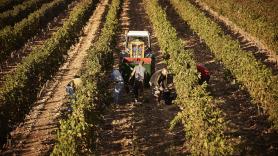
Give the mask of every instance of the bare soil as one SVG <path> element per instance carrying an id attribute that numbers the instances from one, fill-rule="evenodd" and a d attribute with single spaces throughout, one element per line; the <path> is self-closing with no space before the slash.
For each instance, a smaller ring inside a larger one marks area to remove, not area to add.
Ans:
<path id="1" fill-rule="evenodd" d="M 169 2 L 169 0 L 160 0 L 160 4 L 165 8 L 169 20 L 176 29 L 179 37 L 183 39 L 186 44 L 188 49 L 193 49 L 196 62 L 204 64 L 209 70 L 211 74 L 211 78 L 208 86 L 208 90 L 214 98 L 215 104 L 217 104 L 222 111 L 227 124 L 225 135 L 227 136 L 229 140 L 236 148 L 235 155 L 272 155 L 278 152 L 278 134 L 273 131 L 270 127 L 271 126 L 267 119 L 266 115 L 259 113 L 255 103 L 253 103 L 251 98 L 247 91 L 242 87 L 236 81 L 230 73 L 224 66 L 221 61 L 217 60 L 207 46 L 190 28 L 176 12 Z"/>
<path id="2" fill-rule="evenodd" d="M 79 42 L 70 49 L 68 53 L 69 55 L 66 61 L 52 80 L 48 81 L 43 90 L 41 95 L 30 112 L 26 117 L 23 123 L 20 124 L 11 134 L 11 144 L 7 148 L 2 154 L 5 155 L 49 155 L 52 149 L 55 142 L 56 131 L 59 125 L 58 120 L 61 112 L 61 108 L 63 104 L 63 100 L 66 94 L 65 90 L 65 86 L 69 83 L 80 70 L 87 55 L 87 50 L 91 46 L 92 42 L 95 38 L 97 33 L 106 9 L 109 4 L 109 0 L 102 0 L 98 5 L 94 12 L 87 23 L 84 29 L 83 36 L 79 38 Z"/>
<path id="3" fill-rule="evenodd" d="M 163 104 L 158 104 L 154 99 L 149 88 L 145 88 L 144 93 L 145 97 L 145 101 L 141 104 L 133 102 L 133 97 L 132 93 L 124 93 L 119 105 L 112 105 L 104 112 L 102 129 L 100 133 L 100 140 L 98 144 L 98 153 L 101 155 L 184 155 L 187 151 L 184 145 L 184 135 L 183 128 L 180 124 L 172 131 L 169 130 L 170 122 L 180 109 L 177 106 L 173 105 L 168 106 Z M 155 53 L 157 57 L 156 69 L 160 69 L 165 66 L 165 65 L 161 58 L 160 48 L 159 48 L 155 34 L 152 33 L 152 28 L 147 15 L 145 12 L 142 0 L 124 0 L 123 9 L 120 20 L 121 29 L 118 33 L 117 38 L 118 43 L 117 48 L 119 49 L 123 49 L 124 35 L 128 30 L 146 30 L 151 33 L 152 45 L 152 49 Z M 115 64 L 119 64 L 118 55 L 116 52 L 114 55 L 115 59 Z"/>

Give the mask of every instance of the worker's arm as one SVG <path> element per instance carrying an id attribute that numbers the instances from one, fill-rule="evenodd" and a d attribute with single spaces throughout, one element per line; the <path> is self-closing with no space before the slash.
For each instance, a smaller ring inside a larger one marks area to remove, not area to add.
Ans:
<path id="1" fill-rule="evenodd" d="M 129 78 L 129 82 L 134 75 L 135 73 L 135 68 L 134 68 Z"/>
<path id="2" fill-rule="evenodd" d="M 160 74 L 157 82 L 159 86 L 163 88 L 163 89 L 167 89 L 167 76 L 168 75 L 164 76 L 161 74 Z"/>
<path id="3" fill-rule="evenodd" d="M 162 81 L 164 89 L 168 89 L 168 87 L 167 80 L 168 76 L 167 74 L 164 78 L 163 83 Z"/>
<path id="4" fill-rule="evenodd" d="M 125 63 L 127 67 L 131 70 L 135 69 L 133 68 L 127 63 Z"/>

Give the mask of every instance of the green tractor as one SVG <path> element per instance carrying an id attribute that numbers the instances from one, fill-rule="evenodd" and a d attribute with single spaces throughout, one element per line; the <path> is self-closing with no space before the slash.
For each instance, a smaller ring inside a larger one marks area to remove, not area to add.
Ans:
<path id="1" fill-rule="evenodd" d="M 145 80 L 145 84 L 147 87 L 151 76 L 155 71 L 155 56 L 151 50 L 151 46 L 150 35 L 148 31 L 128 31 L 128 32 L 125 37 L 126 41 L 124 42 L 125 46 L 125 50 L 122 51 L 120 57 L 120 67 L 122 71 L 124 79 L 127 80 L 129 77 L 134 67 L 139 64 L 140 61 L 144 61 L 144 66 L 146 69 Z"/>

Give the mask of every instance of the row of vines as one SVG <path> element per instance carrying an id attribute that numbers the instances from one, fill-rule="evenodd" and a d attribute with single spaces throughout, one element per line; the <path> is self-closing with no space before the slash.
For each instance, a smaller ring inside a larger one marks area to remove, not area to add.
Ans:
<path id="1" fill-rule="evenodd" d="M 278 54 L 278 20 L 277 22 L 278 16 L 278 0 L 266 1 L 259 1 L 249 0 L 239 1 L 235 2 L 230 0 L 221 0 L 223 1 L 215 0 L 200 0 L 204 2 L 216 11 L 223 15 L 227 17 L 233 22 L 254 36 L 259 38 L 262 42 Z"/>
<path id="2" fill-rule="evenodd" d="M 95 1 L 89 0 L 84 0 L 77 5 L 70 13 L 68 20 L 64 22 L 63 26 L 50 38 L 41 46 L 33 50 L 30 55 L 28 55 L 16 69 L 15 71 L 5 77 L 5 82 L 2 88 L 0 88 L 0 123 L 1 127 L 0 132 L 2 141 L 6 135 L 18 122 L 22 120 L 24 116 L 30 109 L 32 103 L 36 100 L 36 96 L 38 92 L 46 81 L 51 78 L 53 74 L 57 71 L 59 67 L 63 62 L 68 50 L 72 44 L 76 42 L 79 35 L 83 27 L 95 6 Z"/>
<path id="3" fill-rule="evenodd" d="M 27 17 L 18 23 L 17 23 L 12 27 L 8 26 L 3 29 L 0 30 L 0 63 L 4 60 L 10 55 L 12 51 L 17 49 L 24 45 L 28 39 L 29 39 L 35 35 L 40 31 L 40 29 L 44 28 L 49 22 L 51 20 L 59 14 L 62 10 L 66 9 L 68 3 L 69 5 L 69 3 L 74 0 L 55 0 L 50 3 L 45 4 L 38 10 L 31 14 Z"/>
<path id="4" fill-rule="evenodd" d="M 218 108 L 214 106 L 213 101 L 211 96 L 209 96 L 206 90 L 206 85 L 199 86 L 197 82 L 198 76 L 196 68 L 196 63 L 193 58 L 192 51 L 183 49 L 185 46 L 181 40 L 177 38 L 176 30 L 171 25 L 169 21 L 167 20 L 165 11 L 161 8 L 156 0 L 144 0 L 145 7 L 148 15 L 149 15 L 152 25 L 160 46 L 164 52 L 170 54 L 170 58 L 168 61 L 168 68 L 176 75 L 174 80 L 178 96 L 176 102 L 182 109 L 171 123 L 171 126 L 174 127 L 176 123 L 180 121 L 183 122 L 187 145 L 193 155 L 226 155 L 232 152 L 232 148 L 224 136 L 224 131 L 225 125 L 224 121 L 221 117 L 221 112 Z"/>
<path id="5" fill-rule="evenodd" d="M 47 3 L 51 1 L 52 0 L 29 0 L 31 1 L 26 1 L 21 4 L 20 4 L 16 6 L 12 9 L 4 12 L 2 13 L 0 13 L 0 29 L 6 27 L 4 26 L 12 25 L 21 20 L 27 16 L 34 11 L 41 7 L 43 3 Z"/>
<path id="6" fill-rule="evenodd" d="M 108 79 L 108 74 L 107 73 L 112 66 L 113 62 L 113 54 L 111 49 L 114 45 L 114 41 L 113 41 L 118 24 L 118 15 L 120 8 L 121 0 L 112 0 L 112 4 L 110 5 L 108 13 L 106 17 L 106 21 L 102 30 L 100 36 L 96 42 L 92 45 L 88 51 L 88 55 L 85 67 L 82 72 L 83 87 L 77 90 L 76 99 L 73 103 L 73 111 L 66 120 L 60 120 L 60 128 L 58 132 L 58 141 L 51 155 L 89 155 L 94 153 L 95 149 L 97 134 L 98 108 L 101 106 L 109 103 L 109 95 L 108 90 L 109 82 L 104 80 Z"/>
<path id="7" fill-rule="evenodd" d="M 260 62 L 250 53 L 241 49 L 238 41 L 234 41 L 230 36 L 226 35 L 220 27 L 203 13 L 194 6 L 187 0 L 171 0 L 171 2 L 174 7 L 179 15 L 190 25 L 191 29 L 195 31 L 206 43 L 215 55 L 216 58 L 222 61 L 227 69 L 229 69 L 239 82 L 248 90 L 250 94 L 270 116 L 270 120 L 274 121 L 274 128 L 278 128 L 278 88 L 277 81 L 278 83 L 278 78 L 272 74 L 271 70 L 264 65 Z"/>
<path id="8" fill-rule="evenodd" d="M 25 0 L 1 0 L 0 3 L 0 12 L 3 12 L 10 9 L 14 6 L 23 2 Z"/>

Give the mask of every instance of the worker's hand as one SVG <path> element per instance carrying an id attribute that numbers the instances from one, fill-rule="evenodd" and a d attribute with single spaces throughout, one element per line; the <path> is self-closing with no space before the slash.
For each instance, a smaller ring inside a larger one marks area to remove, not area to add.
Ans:
<path id="1" fill-rule="evenodd" d="M 171 84 L 168 84 L 168 88 L 172 88 L 173 86 L 172 82 Z"/>

